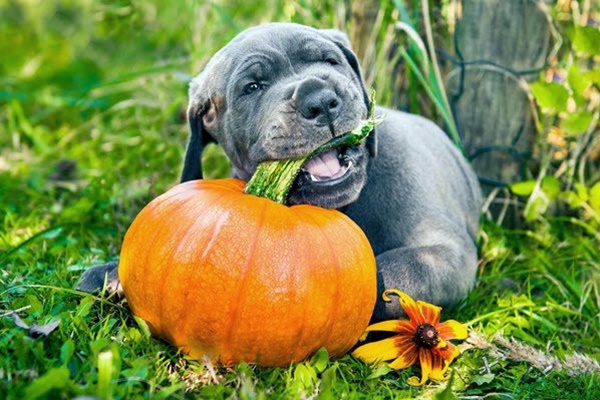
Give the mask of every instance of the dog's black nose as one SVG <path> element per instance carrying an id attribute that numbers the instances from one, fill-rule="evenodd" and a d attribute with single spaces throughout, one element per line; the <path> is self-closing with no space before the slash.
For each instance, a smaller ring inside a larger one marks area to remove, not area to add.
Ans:
<path id="1" fill-rule="evenodd" d="M 317 119 L 318 123 L 326 125 L 334 121 L 339 115 L 342 104 L 341 98 L 330 88 L 328 88 L 326 82 L 316 79 L 307 79 L 300 84 L 296 91 L 296 96 L 298 108 L 302 116 L 307 119 Z"/>

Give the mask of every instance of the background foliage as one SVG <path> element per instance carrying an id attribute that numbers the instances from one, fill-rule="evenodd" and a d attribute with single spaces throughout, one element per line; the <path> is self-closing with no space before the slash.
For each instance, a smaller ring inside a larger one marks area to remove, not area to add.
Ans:
<path id="1" fill-rule="evenodd" d="M 589 1 L 560 1 L 552 5 L 550 13 L 563 44 L 531 90 L 539 108 L 538 158 L 528 178 L 512 188 L 525 221 L 519 227 L 503 228 L 490 219 L 484 221 L 480 237 L 481 259 L 478 284 L 466 301 L 443 316 L 464 321 L 489 342 L 499 332 L 532 347 L 540 364 L 519 355 L 518 349 L 499 344 L 501 355 L 475 345 L 454 363 L 457 373 L 450 392 L 436 395 L 445 384 L 413 388 L 404 383 L 413 372 L 366 366 L 348 356 L 332 362 L 321 352 L 308 362 L 282 369 L 265 369 L 242 365 L 232 369 L 216 369 L 182 355 L 168 345 L 150 338 L 131 316 L 126 305 L 72 291 L 82 269 L 117 257 L 122 237 L 133 218 L 145 203 L 177 182 L 187 134 L 184 118 L 187 83 L 220 47 L 244 28 L 270 21 L 292 21 L 325 28 L 334 27 L 368 39 L 361 49 L 365 79 L 378 91 L 379 103 L 421 113 L 444 125 L 443 113 L 402 58 L 400 49 L 416 58 L 413 42 L 393 26 L 398 20 L 410 21 L 420 34 L 424 29 L 419 2 L 375 2 L 376 20 L 365 29 L 350 2 L 269 0 L 265 2 L 193 1 L 0 0 L 0 224 L 0 398 L 71 398 L 82 394 L 106 398 L 195 398 L 199 396 L 215 398 L 379 398 L 477 396 L 493 398 L 592 398 L 600 388 L 597 362 L 600 358 L 600 236 L 598 232 L 600 207 L 598 111 L 600 78 L 598 5 Z M 455 2 L 447 0 L 430 12 L 436 44 L 442 49 L 451 47 L 449 10 Z M 230 169 L 216 145 L 205 153 L 206 176 L 226 176 Z M 11 311 L 16 309 L 26 326 L 60 321 L 57 330 L 37 338 L 13 320 Z M 557 357 L 565 367 L 547 369 L 546 357 Z M 570 366 L 565 363 L 577 352 L 583 360 Z"/>

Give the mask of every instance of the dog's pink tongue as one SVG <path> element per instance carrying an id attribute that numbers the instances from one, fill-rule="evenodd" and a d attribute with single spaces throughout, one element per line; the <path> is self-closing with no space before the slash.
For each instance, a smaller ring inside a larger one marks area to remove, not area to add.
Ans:
<path id="1" fill-rule="evenodd" d="M 342 175 L 344 171 L 342 166 L 338 158 L 338 153 L 337 149 L 333 149 L 333 150 L 320 154 L 311 159 L 304 165 L 303 169 L 308 172 L 314 177 L 320 179 L 331 179 Z"/>

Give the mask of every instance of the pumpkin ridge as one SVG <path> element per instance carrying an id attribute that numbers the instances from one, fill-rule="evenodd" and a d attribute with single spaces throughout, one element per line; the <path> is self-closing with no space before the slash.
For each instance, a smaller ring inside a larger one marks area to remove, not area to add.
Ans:
<path id="1" fill-rule="evenodd" d="M 161 299 L 159 303 L 158 313 L 161 321 L 170 320 L 165 317 L 165 303 L 164 299 L 166 299 L 165 294 L 168 285 L 164 284 L 160 286 L 159 298 Z M 185 208 L 192 202 L 197 202 L 197 198 L 193 196 L 189 196 L 180 203 L 174 203 L 180 208 Z M 174 268 L 163 268 L 160 281 L 163 282 L 168 282 L 167 278 L 170 273 L 177 272 Z M 186 243 L 183 242 L 176 242 L 175 245 L 170 246 L 169 251 L 164 251 L 164 254 L 172 255 L 173 249 L 178 250 Z M 192 220 L 185 224 L 180 223 L 178 227 L 180 229 L 186 231 L 195 224 L 197 220 Z M 171 336 L 161 327 L 162 334 L 166 334 L 166 336 Z M 159 229 L 159 234 L 163 232 L 166 226 L 164 224 L 163 229 Z M 194 185 L 194 189 L 199 190 L 198 185 Z M 174 341 L 172 337 L 169 340 Z M 185 195 L 185 192 L 181 193 Z M 158 249 L 161 246 L 157 246 Z"/>
<path id="2" fill-rule="evenodd" d="M 363 240 L 367 242 L 368 246 L 371 247 L 370 243 L 368 239 L 360 227 L 354 223 L 354 221 L 348 217 L 344 215 L 347 218 L 343 218 L 343 222 L 347 227 L 349 229 L 355 228 L 360 229 L 363 234 Z M 377 295 L 377 284 L 376 282 L 375 289 L 372 295 L 372 308 L 369 313 L 372 314 L 375 306 Z M 374 254 L 375 253 L 371 253 L 375 261 L 372 272 L 376 277 L 377 275 L 376 262 L 376 258 Z M 356 343 L 349 343 L 348 346 L 351 347 Z M 369 321 L 366 321 L 368 325 Z"/>
<path id="3" fill-rule="evenodd" d="M 177 201 L 173 202 L 174 199 L 179 200 L 182 196 L 187 201 L 192 199 L 192 195 L 182 192 L 176 191 L 172 193 L 167 192 L 154 199 L 160 198 L 160 202 L 151 202 L 149 207 L 143 209 L 130 226 L 124 239 L 128 240 L 128 246 L 131 241 L 139 242 L 140 238 L 144 238 L 144 242 L 141 246 L 153 249 L 152 245 L 164 230 L 171 228 L 163 223 L 159 228 L 152 231 L 149 238 L 142 235 L 138 235 L 139 232 L 145 230 L 144 225 L 140 221 L 148 215 L 152 218 L 167 210 L 179 208 Z M 139 280 L 140 271 L 133 270 L 129 267 L 120 268 L 125 265 L 124 261 L 133 257 L 132 255 L 125 256 L 120 255 L 119 269 L 118 273 L 124 285 L 124 290 L 131 283 Z M 153 261 L 154 251 L 150 250 L 142 253 L 144 260 L 144 264 L 151 264 Z M 140 297 L 154 297 L 153 293 L 149 290 L 153 287 L 149 285 L 140 287 L 144 288 Z M 164 331 L 160 322 L 156 326 L 152 320 L 151 329 L 161 333 Z M 162 313 L 157 320 L 162 322 Z M 131 261 L 133 263 L 139 262 L 139 260 Z M 128 276 L 123 280 L 123 275 Z M 121 272 L 126 269 L 127 273 Z M 145 225 L 149 222 L 144 221 Z M 133 285 L 138 286 L 134 282 Z M 160 220 L 160 218 L 155 219 Z"/>
<path id="4" fill-rule="evenodd" d="M 292 207 L 296 213 L 302 215 L 302 221 L 305 221 L 305 224 L 315 228 L 322 238 L 321 240 L 315 240 L 315 243 L 323 243 L 323 239 L 327 242 L 327 246 L 331 250 L 330 253 L 334 253 L 326 233 L 320 225 L 319 221 L 310 212 L 305 212 L 306 208 L 306 205 L 301 205 Z M 319 338 L 327 338 L 321 341 L 324 343 L 329 343 L 329 336 L 331 333 L 331 325 L 329 322 L 339 304 L 337 285 L 333 299 L 333 304 L 327 320 L 327 333 L 319 332 Z M 302 328 L 298 335 L 298 341 L 304 339 L 304 335 L 306 332 L 306 325 L 305 323 L 308 311 L 305 307 L 302 316 Z M 297 350 L 292 352 L 291 360 L 300 360 L 306 357 L 305 350 L 301 354 Z M 310 268 L 308 277 L 309 281 L 314 282 L 315 278 L 316 269 Z M 336 279 L 339 275 L 339 264 L 336 257 L 332 257 L 335 265 L 335 273 Z M 315 348 L 311 350 L 311 354 L 319 349 Z M 312 210 L 317 207 L 309 206 Z M 305 304 L 310 302 L 304 301 Z M 336 280 L 331 279 L 335 282 Z"/>
<path id="5" fill-rule="evenodd" d="M 237 178 L 224 178 L 222 179 L 207 179 L 194 181 L 201 185 L 203 189 L 211 189 L 209 190 L 217 189 L 220 191 L 224 191 L 233 195 L 239 194 L 241 189 L 245 186 L 246 182 L 243 181 Z"/>
<path id="6" fill-rule="evenodd" d="M 177 318 L 179 328 L 177 332 L 185 332 L 184 336 L 188 338 L 193 337 L 195 329 L 191 327 L 195 321 L 190 318 Z M 200 201 L 196 198 L 191 199 L 194 203 L 190 208 L 201 210 L 208 210 L 213 208 L 211 199 L 215 196 L 211 196 L 208 198 L 204 198 Z M 231 204 L 235 202 L 235 197 L 228 193 L 226 193 L 220 196 L 218 206 L 226 209 Z M 184 292 L 177 291 L 183 304 L 188 304 L 190 309 L 198 307 L 190 298 L 192 291 Z M 214 241 L 215 232 L 210 233 L 211 238 L 200 259 L 195 261 L 197 265 L 204 265 L 207 254 L 210 246 Z M 195 227 L 198 225 L 206 225 L 206 222 L 201 218 L 196 218 L 191 224 L 187 226 L 186 231 L 197 232 L 202 229 Z M 189 340 L 186 342 L 174 337 L 176 345 L 186 348 L 190 348 L 194 346 L 194 341 Z M 216 223 L 210 225 L 216 228 L 221 228 L 222 224 L 218 222 L 227 219 L 227 214 L 221 214 L 215 218 Z M 202 185 L 197 181 L 198 185 L 194 185 L 194 189 L 201 191 L 205 194 L 208 185 Z M 176 252 L 190 244 L 183 239 L 176 248 Z M 169 275 L 163 277 L 163 282 L 170 282 Z M 199 236 L 195 236 L 194 241 L 202 240 Z M 186 202 L 180 206 L 185 208 L 189 202 Z M 172 268 L 168 271 L 175 272 Z M 202 213 L 197 214 L 202 216 Z"/>
<path id="7" fill-rule="evenodd" d="M 243 297 L 247 279 L 247 274 L 253 265 L 252 261 L 254 257 L 255 251 L 259 242 L 260 235 L 263 229 L 263 224 L 267 210 L 270 205 L 270 201 L 262 201 L 262 208 L 260 211 L 260 216 L 256 221 L 257 229 L 250 247 L 248 250 L 248 255 L 240 277 L 240 284 L 236 291 L 236 299 L 232 302 L 233 306 L 230 312 L 229 326 L 227 328 L 227 333 L 224 340 L 225 348 L 225 353 L 231 353 L 234 347 L 231 342 L 240 309 L 240 301 Z M 227 364 L 230 360 L 219 360 Z"/>
<path id="8" fill-rule="evenodd" d="M 324 238 L 327 245 L 329 247 L 333 262 L 335 274 L 335 282 L 339 281 L 340 274 L 342 269 L 334 247 L 323 226 L 316 225 L 319 231 Z M 335 291 L 333 296 L 333 302 L 327 321 L 335 321 L 334 314 L 339 311 L 340 303 L 340 299 L 343 294 L 339 294 L 339 286 L 335 284 Z M 331 339 L 331 335 L 333 330 L 333 324 L 328 324 L 326 333 L 322 334 L 325 343 L 329 343 Z M 308 217 L 315 221 L 315 216 L 307 213 L 307 217 Z M 327 215 L 323 214 L 323 216 L 328 222 L 332 220 Z M 331 354 L 329 355 L 333 356 L 336 354 Z"/>
<path id="9" fill-rule="evenodd" d="M 296 343 L 297 343 L 304 339 L 307 331 L 306 325 L 307 315 L 308 311 L 306 307 L 302 307 L 302 316 L 301 321 L 300 328 L 297 334 L 297 338 Z M 306 351 L 302 351 L 302 345 L 297 347 L 292 347 L 290 360 L 301 360 L 307 357 Z M 306 278 L 310 282 L 314 282 L 314 277 L 315 269 L 309 268 L 309 272 Z M 307 301 L 308 292 L 305 292 L 302 299 L 297 297 L 295 302 L 299 302 L 306 305 Z M 309 225 L 314 225 L 304 220 L 299 220 L 302 221 L 304 226 Z M 291 275 L 292 280 L 297 279 L 297 272 Z M 296 264 L 295 268 L 298 270 L 305 270 L 305 268 L 299 268 Z M 317 349 L 312 350 L 316 351 Z"/>
<path id="10" fill-rule="evenodd" d="M 212 250 L 213 246 L 217 241 L 217 237 L 221 232 L 223 225 L 229 218 L 229 214 L 225 213 L 217 217 L 215 220 L 210 238 L 207 244 L 204 245 L 204 248 L 199 260 L 202 265 L 204 264 L 208 255 L 210 250 Z M 222 199 L 219 203 L 219 208 L 226 209 L 237 200 L 235 196 L 230 196 L 226 199 Z"/>

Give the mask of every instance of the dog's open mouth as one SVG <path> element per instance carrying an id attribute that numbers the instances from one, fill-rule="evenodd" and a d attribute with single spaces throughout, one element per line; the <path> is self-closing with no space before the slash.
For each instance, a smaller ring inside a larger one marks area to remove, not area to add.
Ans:
<path id="1" fill-rule="evenodd" d="M 312 158 L 303 166 L 302 171 L 308 179 L 314 182 L 330 182 L 341 178 L 346 175 L 352 166 L 352 162 L 345 155 L 345 150 L 336 148 L 319 154 Z"/>

